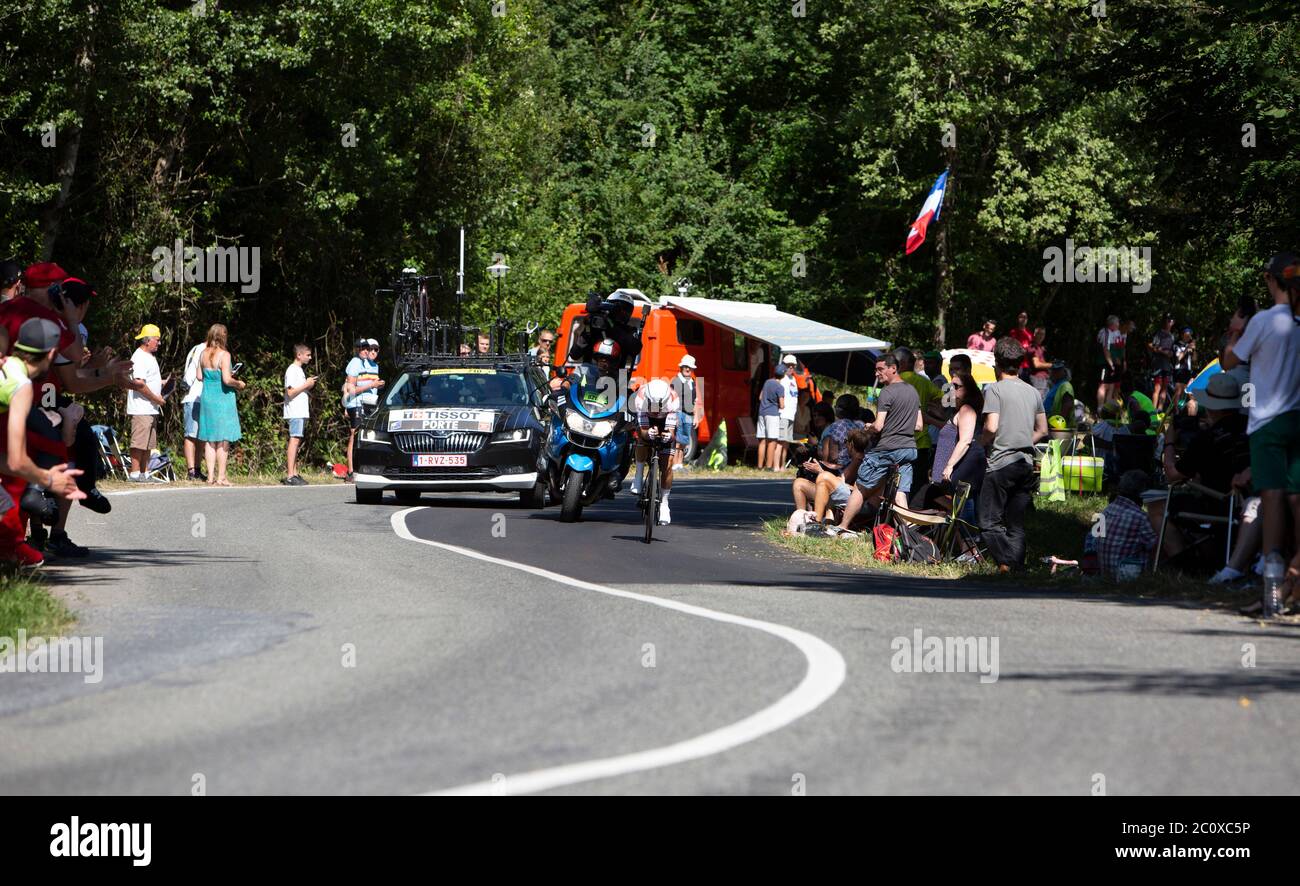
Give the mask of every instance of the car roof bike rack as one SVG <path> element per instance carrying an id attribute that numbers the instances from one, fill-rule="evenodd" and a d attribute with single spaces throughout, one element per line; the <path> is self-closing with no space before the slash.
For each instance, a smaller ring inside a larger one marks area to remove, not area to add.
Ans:
<path id="1" fill-rule="evenodd" d="M 526 354 L 528 338 L 539 326 L 530 322 L 523 330 L 514 331 L 514 322 L 500 317 L 488 328 L 466 325 L 461 322 L 462 293 L 456 294 L 456 320 L 452 322 L 432 314 L 433 296 L 429 286 L 442 287 L 442 276 L 421 275 L 408 267 L 390 287 L 377 289 L 376 296 L 394 296 L 390 345 L 393 362 L 402 368 L 429 365 L 447 366 L 473 358 L 491 358 L 483 362 L 461 362 L 466 366 L 506 363 L 517 365 L 530 362 L 531 358 Z M 477 338 L 485 335 L 488 339 L 488 354 L 477 353 Z M 461 354 L 462 348 L 470 348 L 471 354 Z"/>

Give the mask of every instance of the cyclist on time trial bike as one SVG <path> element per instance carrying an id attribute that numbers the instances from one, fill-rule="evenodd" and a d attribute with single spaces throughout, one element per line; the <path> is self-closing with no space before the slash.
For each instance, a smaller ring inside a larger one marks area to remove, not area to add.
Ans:
<path id="1" fill-rule="evenodd" d="M 662 449 L 659 465 L 662 494 L 658 520 L 660 525 L 668 525 L 671 521 L 668 501 L 672 478 L 671 459 L 668 452 L 674 444 L 678 412 L 681 408 L 679 398 L 667 381 L 655 378 L 637 391 L 634 401 L 639 430 L 635 454 L 636 469 L 631 490 L 632 494 L 639 494 L 646 464 L 649 457 L 649 446 L 654 445 Z"/>

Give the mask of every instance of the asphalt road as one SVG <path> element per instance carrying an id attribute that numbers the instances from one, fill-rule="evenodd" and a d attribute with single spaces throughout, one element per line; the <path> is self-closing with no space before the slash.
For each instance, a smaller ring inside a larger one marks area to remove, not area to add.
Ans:
<path id="1" fill-rule="evenodd" d="M 505 497 L 427 497 L 422 508 L 355 505 L 350 487 L 158 490 L 117 496 L 107 519 L 79 509 L 70 528 L 95 554 L 81 565 L 50 568 L 50 578 L 81 616 L 76 634 L 104 637 L 103 680 L 90 685 L 78 674 L 0 674 L 0 793 L 189 793 L 199 774 L 208 793 L 426 793 L 461 789 L 503 793 L 1090 793 L 1103 777 L 1108 794 L 1300 792 L 1300 762 L 1286 750 L 1300 733 L 1300 631 L 1188 606 L 911 579 L 794 559 L 756 537 L 758 518 L 786 510 L 787 483 L 693 479 L 679 484 L 672 497 L 674 521 L 648 546 L 640 542 L 640 515 L 628 498 L 592 507 L 581 524 L 559 524 L 558 511 L 524 512 Z M 982 682 L 980 673 L 899 673 L 895 645 L 920 636 L 997 638 L 997 680 Z M 1243 667 L 1243 644 L 1254 644 L 1255 667 Z"/>

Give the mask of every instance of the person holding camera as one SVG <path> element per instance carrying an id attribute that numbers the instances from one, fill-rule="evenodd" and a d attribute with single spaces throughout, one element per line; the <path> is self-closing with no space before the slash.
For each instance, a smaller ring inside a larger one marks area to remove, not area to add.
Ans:
<path id="1" fill-rule="evenodd" d="M 624 290 L 618 290 L 604 300 L 596 291 L 589 296 L 586 306 L 586 313 L 573 336 L 568 359 L 579 364 L 592 362 L 593 351 L 598 344 L 606 338 L 612 339 L 619 344 L 620 355 L 614 368 L 615 372 L 634 363 L 642 348 L 639 330 L 632 325 L 635 302 L 632 296 Z"/>

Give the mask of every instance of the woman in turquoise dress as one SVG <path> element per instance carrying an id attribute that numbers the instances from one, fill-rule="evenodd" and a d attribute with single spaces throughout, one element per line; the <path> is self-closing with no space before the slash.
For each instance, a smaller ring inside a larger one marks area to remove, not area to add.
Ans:
<path id="1" fill-rule="evenodd" d="M 230 444 L 242 438 L 234 391 L 245 389 L 245 383 L 232 375 L 231 358 L 227 346 L 227 328 L 221 324 L 214 324 L 208 331 L 205 348 L 200 357 L 203 385 L 200 401 L 198 439 L 204 441 L 208 485 L 231 486 L 227 478 L 227 466 Z"/>

